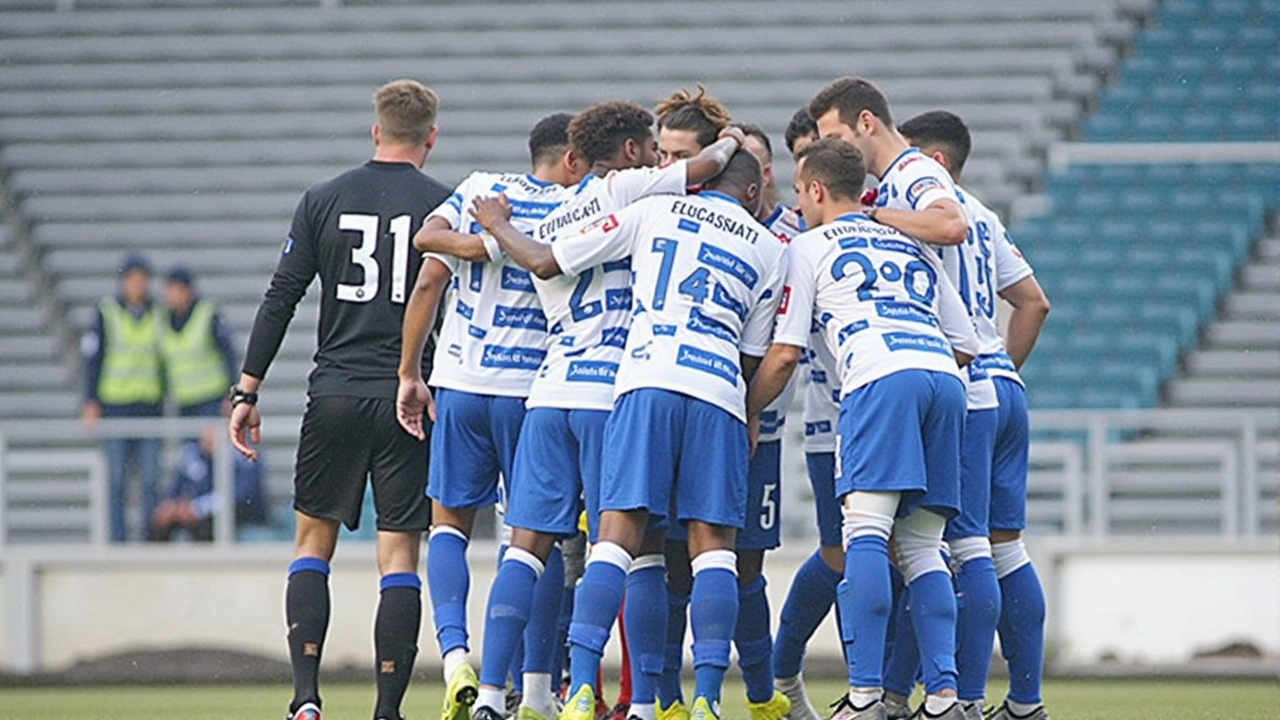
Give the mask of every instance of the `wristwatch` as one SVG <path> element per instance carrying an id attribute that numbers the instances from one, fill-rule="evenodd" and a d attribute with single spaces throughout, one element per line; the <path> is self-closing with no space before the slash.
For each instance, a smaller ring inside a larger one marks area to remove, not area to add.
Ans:
<path id="1" fill-rule="evenodd" d="M 257 392 L 247 392 L 243 390 L 237 385 L 233 385 L 230 389 L 229 399 L 230 403 L 233 408 L 242 403 L 256 406 L 259 396 Z"/>

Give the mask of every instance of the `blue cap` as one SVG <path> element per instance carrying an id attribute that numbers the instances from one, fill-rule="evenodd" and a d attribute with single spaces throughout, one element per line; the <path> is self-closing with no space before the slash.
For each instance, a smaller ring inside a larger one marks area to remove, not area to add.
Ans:
<path id="1" fill-rule="evenodd" d="M 141 253 L 133 252 L 128 252 L 123 257 L 118 268 L 119 274 L 123 275 L 135 270 L 141 270 L 150 276 L 152 273 L 152 268 L 150 263 Z"/>
<path id="2" fill-rule="evenodd" d="M 168 270 L 166 277 L 166 281 L 180 283 L 192 288 L 194 281 L 194 275 L 190 268 L 183 266 L 174 266 Z"/>

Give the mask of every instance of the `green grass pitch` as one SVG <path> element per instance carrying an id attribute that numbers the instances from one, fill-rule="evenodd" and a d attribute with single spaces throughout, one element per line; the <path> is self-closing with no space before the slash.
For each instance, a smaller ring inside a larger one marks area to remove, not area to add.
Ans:
<path id="1" fill-rule="evenodd" d="M 0 720 L 168 720 L 175 717 L 185 720 L 281 719 L 291 690 L 283 686 L 223 686 L 173 686 L 0 688 Z M 1046 684 L 1044 695 L 1054 720 L 1275 720 L 1280 717 L 1280 691 L 1275 681 L 1198 681 L 1171 679 L 1164 681 L 1051 681 Z M 331 684 L 323 688 L 325 720 L 363 720 L 371 717 L 373 689 L 371 684 Z M 416 682 L 410 689 L 404 708 L 409 720 L 434 720 L 439 717 L 440 683 Z M 744 720 L 748 717 L 742 698 L 742 686 L 735 680 L 726 684 L 724 720 Z M 841 682 L 816 681 L 809 684 L 815 705 L 824 705 L 842 692 Z M 1003 698 L 1004 685 L 992 684 L 990 698 Z"/>

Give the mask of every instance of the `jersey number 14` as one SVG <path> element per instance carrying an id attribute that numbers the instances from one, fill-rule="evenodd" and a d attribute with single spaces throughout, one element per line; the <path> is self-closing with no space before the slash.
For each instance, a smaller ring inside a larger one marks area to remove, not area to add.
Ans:
<path id="1" fill-rule="evenodd" d="M 380 219 L 377 215 L 350 213 L 342 213 L 338 219 L 339 230 L 359 232 L 361 236 L 360 244 L 351 249 L 351 262 L 362 269 L 364 277 L 362 284 L 350 284 L 340 283 L 336 285 L 336 296 L 338 300 L 360 303 L 370 302 L 377 296 L 380 285 L 380 269 L 374 254 L 378 246 Z M 408 214 L 395 217 L 388 223 L 393 242 L 390 291 L 392 302 L 402 304 L 406 302 L 406 296 L 411 224 L 411 218 Z"/>

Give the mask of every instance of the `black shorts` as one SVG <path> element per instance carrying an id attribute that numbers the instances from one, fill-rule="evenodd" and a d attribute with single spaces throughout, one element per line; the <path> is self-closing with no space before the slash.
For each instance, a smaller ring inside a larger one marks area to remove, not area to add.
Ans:
<path id="1" fill-rule="evenodd" d="M 424 418 L 428 441 L 420 442 L 402 429 L 395 418 L 395 400 L 341 396 L 322 396 L 309 399 L 303 418 L 295 468 L 294 509 L 311 517 L 337 520 L 354 531 L 359 524 L 367 479 L 371 483 L 377 518 L 377 529 L 383 531 L 426 531 L 430 525 L 430 506 L 426 493 L 430 423 Z"/>

